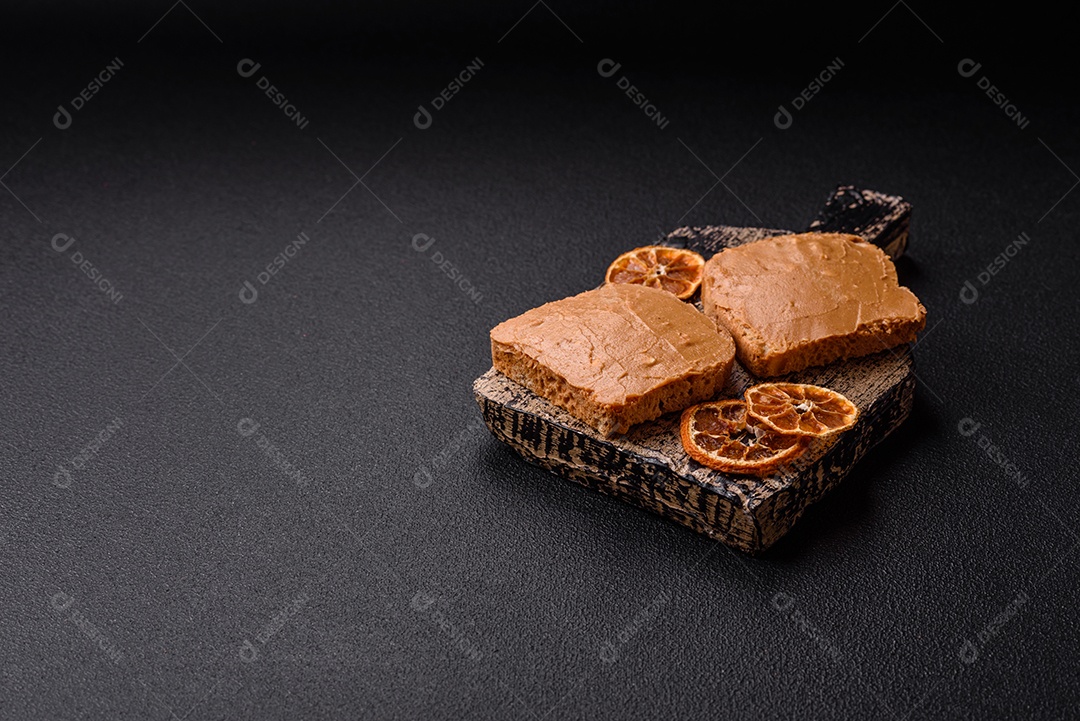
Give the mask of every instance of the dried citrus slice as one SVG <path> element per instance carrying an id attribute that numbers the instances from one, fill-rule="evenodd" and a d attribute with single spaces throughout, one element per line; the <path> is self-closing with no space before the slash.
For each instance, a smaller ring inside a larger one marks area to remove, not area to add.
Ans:
<path id="1" fill-rule="evenodd" d="M 808 444 L 807 440 L 799 436 L 781 434 L 754 422 L 748 415 L 745 401 L 735 399 L 710 402 L 685 409 L 681 418 L 680 433 L 683 447 L 692 458 L 702 464 L 719 471 L 764 476 L 802 454 Z"/>
<path id="2" fill-rule="evenodd" d="M 765 383 L 749 388 L 745 393 L 748 415 L 761 424 L 779 433 L 808 437 L 819 437 L 832 435 L 853 427 L 859 415 L 858 408 L 840 393 L 816 385 L 789 383 Z"/>
<path id="3" fill-rule="evenodd" d="M 705 261 L 701 255 L 688 250 L 663 246 L 644 246 L 620 255 L 608 268 L 605 279 L 607 283 L 627 283 L 659 288 L 675 295 L 682 300 L 690 299 L 700 286 L 703 277 Z"/>

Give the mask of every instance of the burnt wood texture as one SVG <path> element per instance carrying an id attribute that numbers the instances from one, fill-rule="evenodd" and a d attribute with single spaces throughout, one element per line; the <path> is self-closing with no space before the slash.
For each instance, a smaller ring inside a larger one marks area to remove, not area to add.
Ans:
<path id="1" fill-rule="evenodd" d="M 800 459 L 764 478 L 727 474 L 707 468 L 688 457 L 680 442 L 677 412 L 635 427 L 623 436 L 607 438 L 558 407 L 491 369 L 474 382 L 474 392 L 488 430 L 528 461 L 581 484 L 653 512 L 750 554 L 764 551 L 790 530 L 806 508 L 842 481 L 862 456 L 903 422 L 911 411 L 915 381 L 909 346 L 903 346 L 869 356 L 805 370 L 776 379 L 825 386 L 844 394 L 862 411 L 856 426 L 834 438 L 816 441 Z M 880 246 L 895 260 L 906 249 L 911 206 L 900 197 L 839 185 L 809 229 L 813 231 L 855 233 Z M 667 236 L 666 243 L 695 250 L 707 258 L 722 249 L 793 231 L 775 229 L 710 226 L 678 228 Z M 736 362 L 721 397 L 740 397 L 748 386 L 760 382 Z"/>

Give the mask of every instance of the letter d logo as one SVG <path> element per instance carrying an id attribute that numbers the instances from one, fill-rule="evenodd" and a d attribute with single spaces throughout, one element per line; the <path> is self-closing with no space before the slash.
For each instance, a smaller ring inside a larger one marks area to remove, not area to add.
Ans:
<path id="1" fill-rule="evenodd" d="M 243 286 L 239 292 L 239 299 L 246 304 L 252 304 L 257 301 L 258 291 L 249 281 L 245 281 Z"/>
<path id="2" fill-rule="evenodd" d="M 67 109 L 66 109 L 63 104 L 58 105 L 57 111 L 54 115 L 53 122 L 56 127 L 61 130 L 65 130 L 71 126 L 72 122 L 72 117 Z"/>
<path id="3" fill-rule="evenodd" d="M 56 252 L 63 253 L 75 242 L 75 239 L 63 233 L 59 233 L 54 235 L 51 242 L 52 246 Z"/>
<path id="4" fill-rule="evenodd" d="M 416 593 L 411 601 L 410 605 L 416 612 L 425 612 L 434 604 L 435 599 L 432 595 L 422 591 Z"/>
<path id="5" fill-rule="evenodd" d="M 785 612 L 791 608 L 794 604 L 795 600 L 793 596 L 784 592 L 777 592 L 772 598 L 771 602 L 774 609 L 780 612 Z"/>
<path id="6" fill-rule="evenodd" d="M 237 429 L 240 435 L 244 437 L 249 437 L 256 432 L 261 425 L 250 418 L 241 418 L 237 425 Z"/>
<path id="7" fill-rule="evenodd" d="M 793 118 L 791 114 L 782 103 L 779 107 L 777 112 L 774 117 L 774 123 L 778 129 L 785 130 L 790 128 L 793 123 Z"/>
<path id="8" fill-rule="evenodd" d="M 958 432 L 965 437 L 970 437 L 976 433 L 981 428 L 981 424 L 970 417 L 965 417 L 960 420 L 958 424 Z"/>
<path id="9" fill-rule="evenodd" d="M 609 58 L 605 58 L 600 61 L 597 66 L 597 72 L 601 77 L 608 78 L 612 76 L 621 68 L 621 64 Z"/>
<path id="10" fill-rule="evenodd" d="M 980 295 L 976 287 L 969 281 L 966 281 L 959 294 L 959 297 L 962 302 L 968 305 L 974 304 Z"/>
<path id="11" fill-rule="evenodd" d="M 957 70 L 961 77 L 968 78 L 974 75 L 981 67 L 981 63 L 976 63 L 973 59 L 967 58 L 962 60 L 958 63 Z"/>
<path id="12" fill-rule="evenodd" d="M 418 252 L 423 252 L 430 248 L 435 241 L 435 239 L 424 233 L 418 233 L 413 236 L 411 243 L 413 248 Z"/>
<path id="13" fill-rule="evenodd" d="M 53 484 L 59 488 L 65 489 L 70 487 L 72 482 L 72 476 L 70 472 L 62 466 L 58 466 L 53 478 Z"/>
<path id="14" fill-rule="evenodd" d="M 258 71 L 261 66 L 262 65 L 248 58 L 246 58 L 239 61 L 237 65 L 237 71 L 240 76 L 244 78 L 248 78 Z"/>
<path id="15" fill-rule="evenodd" d="M 432 474 L 424 467 L 420 467 L 413 476 L 413 485 L 420 489 L 425 489 L 431 486 L 434 480 Z"/>
<path id="16" fill-rule="evenodd" d="M 432 122 L 432 117 L 430 113 L 423 104 L 418 106 L 418 111 L 414 116 L 414 124 L 418 129 L 425 130 L 431 126 Z"/>
<path id="17" fill-rule="evenodd" d="M 250 663 L 256 660 L 258 656 L 258 651 L 249 640 L 245 639 L 242 644 L 239 652 L 239 656 L 242 662 L 246 663 Z"/>
<path id="18" fill-rule="evenodd" d="M 51 597 L 50 602 L 53 609 L 59 612 L 63 612 L 73 604 L 74 598 L 70 595 L 63 592 L 58 592 Z"/>

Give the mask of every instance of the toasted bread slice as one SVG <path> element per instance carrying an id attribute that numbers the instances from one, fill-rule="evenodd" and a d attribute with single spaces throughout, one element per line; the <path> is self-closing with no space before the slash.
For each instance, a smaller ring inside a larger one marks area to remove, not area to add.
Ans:
<path id="1" fill-rule="evenodd" d="M 770 237 L 721 251 L 707 261 L 702 288 L 703 312 L 734 336 L 739 360 L 754 376 L 771 377 L 850 358 L 879 352 L 914 340 L 925 325 L 926 310 L 911 291 L 899 285 L 894 264 L 881 249 L 852 234 L 808 233 Z"/>
<path id="2" fill-rule="evenodd" d="M 490 333 L 494 368 L 608 436 L 626 432 L 631 426 L 715 397 L 723 387 L 734 361 L 735 345 L 730 335 L 693 307 L 662 290 L 636 285 L 613 284 L 535 308 L 496 326 Z"/>

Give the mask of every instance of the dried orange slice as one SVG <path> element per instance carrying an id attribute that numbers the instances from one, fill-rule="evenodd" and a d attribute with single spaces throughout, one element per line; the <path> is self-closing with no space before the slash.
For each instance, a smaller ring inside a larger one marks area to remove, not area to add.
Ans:
<path id="1" fill-rule="evenodd" d="M 607 283 L 627 283 L 659 288 L 675 295 L 682 300 L 690 299 L 701 285 L 705 262 L 702 256 L 692 251 L 664 246 L 646 246 L 637 248 L 621 255 L 608 266 L 605 279 Z"/>
<path id="2" fill-rule="evenodd" d="M 853 426 L 859 415 L 859 409 L 840 393 L 816 385 L 789 383 L 765 383 L 749 388 L 745 393 L 748 415 L 760 424 L 780 433 L 806 437 L 821 437 L 836 434 Z"/>
<path id="3" fill-rule="evenodd" d="M 680 431 L 683 447 L 692 458 L 702 464 L 718 471 L 764 476 L 802 454 L 809 442 L 802 437 L 782 434 L 756 423 L 748 416 L 746 402 L 736 399 L 710 402 L 690 407 L 682 413 Z"/>

